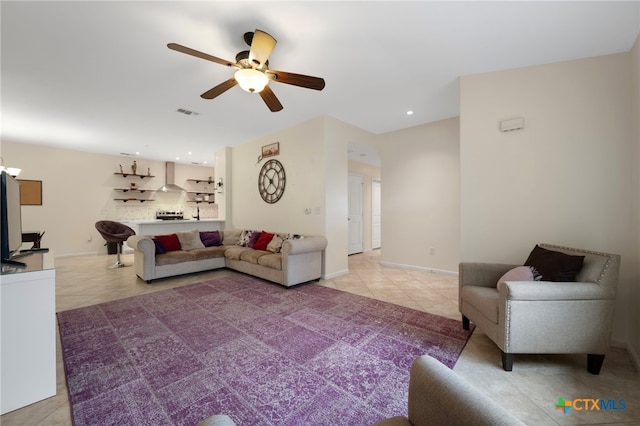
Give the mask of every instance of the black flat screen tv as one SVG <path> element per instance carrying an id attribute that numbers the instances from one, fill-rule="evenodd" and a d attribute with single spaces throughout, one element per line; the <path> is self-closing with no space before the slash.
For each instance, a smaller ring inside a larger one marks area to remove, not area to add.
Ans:
<path id="1" fill-rule="evenodd" d="M 24 264 L 11 259 L 17 255 L 22 244 L 22 229 L 21 214 L 20 191 L 20 185 L 18 181 L 11 176 L 5 171 L 1 171 L 0 176 L 0 247 L 2 263 L 23 266 Z"/>

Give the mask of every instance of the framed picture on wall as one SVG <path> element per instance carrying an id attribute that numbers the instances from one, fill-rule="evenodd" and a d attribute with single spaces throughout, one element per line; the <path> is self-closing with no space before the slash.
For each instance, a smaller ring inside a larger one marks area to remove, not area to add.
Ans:
<path id="1" fill-rule="evenodd" d="M 271 144 L 262 147 L 262 155 L 261 153 L 262 158 L 270 157 L 272 156 L 279 155 L 279 142 L 276 142 Z"/>
<path id="2" fill-rule="evenodd" d="M 42 205 L 42 181 L 38 180 L 29 180 L 17 179 L 20 184 L 20 193 L 21 205 Z"/>

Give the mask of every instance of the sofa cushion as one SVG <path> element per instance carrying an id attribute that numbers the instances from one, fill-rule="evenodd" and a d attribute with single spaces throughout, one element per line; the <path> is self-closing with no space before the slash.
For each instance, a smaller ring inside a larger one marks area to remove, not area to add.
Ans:
<path id="1" fill-rule="evenodd" d="M 228 230 L 226 229 L 222 231 L 222 244 L 225 245 L 237 245 L 239 239 L 242 232 L 242 230 L 236 229 L 230 229 Z"/>
<path id="2" fill-rule="evenodd" d="M 284 241 L 282 237 L 278 235 L 274 235 L 270 242 L 268 244 L 266 248 L 269 251 L 273 253 L 280 253 L 283 242 Z"/>
<path id="3" fill-rule="evenodd" d="M 267 267 L 278 270 L 282 270 L 282 254 L 280 253 L 274 254 L 276 253 L 268 253 L 258 258 L 258 263 L 259 265 Z"/>
<path id="4" fill-rule="evenodd" d="M 188 251 L 196 249 L 200 249 L 205 247 L 200 238 L 199 231 L 196 229 L 193 230 L 176 232 L 182 250 Z"/>
<path id="5" fill-rule="evenodd" d="M 170 251 L 164 254 L 156 255 L 155 260 L 156 265 L 158 266 L 174 264 L 182 263 L 183 262 L 194 261 L 195 259 L 193 252 L 178 250 L 174 251 Z"/>
<path id="6" fill-rule="evenodd" d="M 255 264 L 258 264 L 258 259 L 262 256 L 269 254 L 270 252 L 252 249 L 244 251 L 240 254 L 240 260 Z"/>
<path id="7" fill-rule="evenodd" d="M 575 281 L 576 275 L 580 272 L 584 260 L 584 256 L 571 255 L 546 249 L 536 245 L 523 265 L 528 266 L 532 266 L 539 272 L 542 277 L 541 279 L 545 281 L 566 282 L 570 282 Z"/>
<path id="8" fill-rule="evenodd" d="M 165 252 L 169 252 L 179 250 L 181 250 L 180 242 L 176 234 L 175 234 L 161 235 L 154 236 L 160 243 L 165 251 Z"/>
<path id="9" fill-rule="evenodd" d="M 214 258 L 224 257 L 225 253 L 226 247 L 222 246 L 212 246 L 210 247 L 206 247 L 202 249 L 197 249 L 190 252 L 194 255 L 194 260 L 200 260 Z"/>
<path id="10" fill-rule="evenodd" d="M 202 242 L 205 247 L 220 246 L 222 243 L 220 232 L 216 230 L 217 231 L 202 231 L 198 234 L 200 234 L 200 238 Z"/>
<path id="11" fill-rule="evenodd" d="M 274 236 L 275 234 L 262 231 L 259 237 L 256 242 L 253 246 L 254 249 L 259 250 L 267 250 L 267 247 L 270 242 Z"/>
<path id="12" fill-rule="evenodd" d="M 224 255 L 226 259 L 236 260 L 240 260 L 240 257 L 243 252 L 251 249 L 247 247 L 239 246 L 235 245 L 237 246 L 231 246 L 226 248 Z"/>

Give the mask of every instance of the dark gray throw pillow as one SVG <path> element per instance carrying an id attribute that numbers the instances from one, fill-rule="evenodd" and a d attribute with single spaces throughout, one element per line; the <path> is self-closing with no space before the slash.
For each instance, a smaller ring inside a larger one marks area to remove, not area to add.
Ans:
<path id="1" fill-rule="evenodd" d="M 580 271 L 584 260 L 584 256 L 570 255 L 556 251 L 548 250 L 536 244 L 523 266 L 533 266 L 541 276 L 541 281 L 569 282 L 573 282 Z"/>

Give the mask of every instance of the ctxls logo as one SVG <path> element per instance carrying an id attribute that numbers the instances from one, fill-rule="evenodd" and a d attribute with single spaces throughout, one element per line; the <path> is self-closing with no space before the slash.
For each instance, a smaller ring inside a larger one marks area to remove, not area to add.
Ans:
<path id="1" fill-rule="evenodd" d="M 589 411 L 612 410 L 626 410 L 626 405 L 624 399 L 615 400 L 611 399 L 606 399 L 581 398 L 570 400 L 566 400 L 562 397 L 559 397 L 557 404 L 555 404 L 556 409 L 562 410 L 566 414 L 572 408 L 577 411 Z"/>

